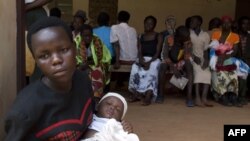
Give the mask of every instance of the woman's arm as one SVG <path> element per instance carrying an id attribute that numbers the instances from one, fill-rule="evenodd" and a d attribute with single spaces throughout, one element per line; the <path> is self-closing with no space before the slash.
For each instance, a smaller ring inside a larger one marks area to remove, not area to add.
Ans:
<path id="1" fill-rule="evenodd" d="M 157 48 L 155 55 L 152 57 L 151 62 L 157 59 L 159 57 L 162 47 L 163 41 L 162 37 L 163 39 L 162 34 L 158 34 L 158 36 L 157 41 L 158 39 Z"/>
<path id="2" fill-rule="evenodd" d="M 165 37 L 165 38 L 162 50 L 161 49 L 162 54 L 162 58 L 163 62 L 168 64 L 172 64 L 172 62 L 169 57 L 169 49 L 170 51 L 169 47 L 170 49 L 169 40 L 168 38 L 174 38 L 172 36 L 170 37 L 169 36 Z"/>
<path id="3" fill-rule="evenodd" d="M 34 2 L 26 4 L 25 6 L 25 10 L 28 11 L 36 8 L 41 7 L 46 4 L 52 1 L 53 0 L 35 0 Z"/>
<path id="4" fill-rule="evenodd" d="M 89 129 L 84 133 L 83 138 L 84 139 L 85 139 L 93 137 L 93 136 L 98 132 L 92 129 Z"/>
<path id="5" fill-rule="evenodd" d="M 209 49 L 208 49 L 204 51 L 203 54 L 204 61 L 202 65 L 202 69 L 206 69 L 209 65 Z"/>
<path id="6" fill-rule="evenodd" d="M 112 43 L 113 47 L 115 50 L 115 54 L 116 58 L 114 66 L 114 69 L 119 69 L 120 67 L 119 59 L 120 57 L 120 48 L 119 41 L 115 41 L 117 42 Z"/>
<path id="7" fill-rule="evenodd" d="M 144 61 L 142 53 L 142 49 L 140 39 L 140 38 L 139 36 L 137 42 L 138 48 L 138 52 L 139 64 L 142 66 L 144 66 Z"/>

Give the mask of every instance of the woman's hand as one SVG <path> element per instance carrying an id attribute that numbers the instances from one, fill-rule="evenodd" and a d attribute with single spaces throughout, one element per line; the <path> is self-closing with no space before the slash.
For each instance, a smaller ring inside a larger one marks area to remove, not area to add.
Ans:
<path id="1" fill-rule="evenodd" d="M 133 133 L 133 127 L 128 121 L 122 120 L 121 124 L 122 124 L 124 131 L 128 132 L 129 133 Z"/>
<path id="2" fill-rule="evenodd" d="M 171 63 L 172 65 L 172 62 L 170 58 L 166 58 L 163 62 L 170 65 Z"/>
<path id="3" fill-rule="evenodd" d="M 174 66 L 173 69 L 173 74 L 174 74 L 176 78 L 181 78 L 182 76 L 180 71 Z"/>
<path id="4" fill-rule="evenodd" d="M 201 63 L 201 62 L 200 58 L 194 55 L 193 58 L 194 62 L 198 65 L 202 64 Z"/>
<path id="5" fill-rule="evenodd" d="M 202 68 L 203 70 L 207 68 L 209 66 L 209 62 L 206 58 L 203 63 Z"/>
<path id="6" fill-rule="evenodd" d="M 143 66 L 144 70 L 148 70 L 150 67 L 151 62 L 150 61 L 143 64 L 145 65 Z"/>
<path id="7" fill-rule="evenodd" d="M 218 59 L 217 64 L 219 65 L 223 65 L 224 61 L 228 59 L 229 57 L 230 59 L 230 55 L 223 54 L 223 55 L 218 56 Z"/>

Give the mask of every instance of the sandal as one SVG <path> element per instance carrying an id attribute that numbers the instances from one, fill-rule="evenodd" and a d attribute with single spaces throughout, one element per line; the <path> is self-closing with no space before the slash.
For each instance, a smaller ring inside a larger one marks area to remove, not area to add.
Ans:
<path id="1" fill-rule="evenodd" d="M 157 103 L 162 104 L 164 101 L 164 97 L 162 96 L 158 96 L 155 101 L 155 103 Z"/>
<path id="2" fill-rule="evenodd" d="M 192 100 L 187 100 L 186 105 L 188 107 L 194 107 L 194 104 Z"/>

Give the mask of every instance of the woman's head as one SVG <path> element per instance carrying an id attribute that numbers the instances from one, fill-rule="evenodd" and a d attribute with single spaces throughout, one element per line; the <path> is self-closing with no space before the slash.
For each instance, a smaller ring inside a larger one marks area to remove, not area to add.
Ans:
<path id="1" fill-rule="evenodd" d="M 105 12 L 100 12 L 102 13 L 99 13 L 97 20 L 99 26 L 108 26 L 109 25 L 109 21 L 110 19 L 109 14 Z"/>
<path id="2" fill-rule="evenodd" d="M 92 40 L 93 36 L 93 28 L 89 25 L 86 24 L 82 25 L 80 29 L 81 33 L 82 39 L 85 43 L 86 44 L 90 44 Z"/>
<path id="3" fill-rule="evenodd" d="M 233 20 L 232 19 L 230 16 L 222 16 L 221 20 L 222 22 L 222 30 L 225 31 L 230 31 L 231 29 Z"/>
<path id="4" fill-rule="evenodd" d="M 79 10 L 75 13 L 73 21 L 73 26 L 74 30 L 79 31 L 82 25 L 86 22 L 87 18 L 86 16 L 86 12 L 81 10 Z"/>
<path id="5" fill-rule="evenodd" d="M 202 24 L 203 20 L 201 16 L 197 15 L 193 16 L 192 15 L 190 22 L 190 28 L 193 29 L 200 28 L 200 27 Z"/>
<path id="6" fill-rule="evenodd" d="M 242 16 L 244 17 L 241 17 L 238 21 L 239 28 L 241 32 L 246 32 L 247 33 L 250 29 L 250 18 L 246 16 Z"/>
<path id="7" fill-rule="evenodd" d="M 172 15 L 170 15 L 166 17 L 165 22 L 165 23 L 167 30 L 168 28 L 175 29 L 176 21 L 175 17 Z"/>
<path id="8" fill-rule="evenodd" d="M 157 19 L 153 16 L 147 16 L 144 20 L 144 28 L 145 32 L 152 31 L 154 31 L 154 27 L 155 28 L 157 23 Z"/>
<path id="9" fill-rule="evenodd" d="M 128 22 L 130 18 L 130 14 L 126 11 L 120 11 L 118 14 L 118 22 L 122 23 L 123 22 L 128 23 Z"/>
<path id="10" fill-rule="evenodd" d="M 217 17 L 213 18 L 209 21 L 209 23 L 208 30 L 211 30 L 216 28 L 220 28 L 221 26 L 221 19 Z"/>
<path id="11" fill-rule="evenodd" d="M 97 115 L 98 117 L 109 118 L 113 118 L 117 120 L 117 121 L 121 121 L 124 118 L 127 111 L 127 103 L 124 97 L 117 93 L 110 92 L 105 95 L 104 95 L 98 104 L 97 109 Z"/>

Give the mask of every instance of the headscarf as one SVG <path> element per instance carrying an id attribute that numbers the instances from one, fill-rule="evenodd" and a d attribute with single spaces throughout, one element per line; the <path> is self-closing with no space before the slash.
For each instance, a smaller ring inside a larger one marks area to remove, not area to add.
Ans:
<path id="1" fill-rule="evenodd" d="M 221 21 L 224 22 L 227 20 L 229 20 L 231 23 L 233 21 L 232 17 L 226 15 L 221 17 Z"/>

